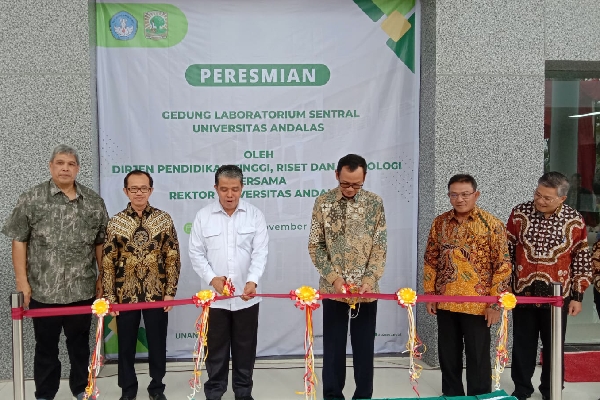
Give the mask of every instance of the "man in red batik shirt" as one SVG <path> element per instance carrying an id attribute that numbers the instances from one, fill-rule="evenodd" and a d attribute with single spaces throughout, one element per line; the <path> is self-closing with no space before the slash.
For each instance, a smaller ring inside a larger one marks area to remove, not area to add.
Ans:
<path id="1" fill-rule="evenodd" d="M 534 200 L 516 206 L 512 211 L 507 224 L 509 248 L 513 265 L 512 287 L 516 296 L 553 296 L 552 282 L 561 282 L 564 296 L 562 327 L 563 381 L 564 379 L 564 342 L 567 322 L 566 315 L 578 315 L 582 308 L 583 293 L 591 283 L 592 267 L 587 235 L 586 226 L 580 213 L 564 203 L 569 189 L 569 182 L 563 174 L 556 172 L 547 172 L 538 181 L 538 185 L 534 193 Z M 534 390 L 531 380 L 535 370 L 538 340 L 541 336 L 543 364 L 539 389 L 544 400 L 550 400 L 551 321 L 551 312 L 548 304 L 518 304 L 513 311 L 513 347 L 511 376 L 515 385 L 515 390 L 512 395 L 521 400 L 529 398 Z"/>

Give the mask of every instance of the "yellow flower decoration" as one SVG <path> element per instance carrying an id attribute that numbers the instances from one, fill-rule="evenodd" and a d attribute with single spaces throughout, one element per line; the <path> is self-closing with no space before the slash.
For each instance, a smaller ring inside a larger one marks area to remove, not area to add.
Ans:
<path id="1" fill-rule="evenodd" d="M 212 290 L 202 290 L 198 292 L 197 292 L 195 296 L 197 299 L 198 303 L 203 304 L 210 303 L 214 300 L 215 296 L 215 292 Z"/>
<path id="2" fill-rule="evenodd" d="M 507 310 L 511 310 L 515 307 L 517 303 L 517 299 L 514 294 L 506 292 L 503 292 L 499 297 L 499 301 L 503 308 Z"/>
<path id="3" fill-rule="evenodd" d="M 311 287 L 307 286 L 303 286 L 295 290 L 296 297 L 299 301 L 303 303 L 308 305 L 316 303 L 319 298 L 319 294 L 317 290 Z"/>
<path id="4" fill-rule="evenodd" d="M 230 278 L 228 278 L 225 283 L 222 292 L 223 296 L 233 296 L 235 293 L 235 287 L 233 284 L 233 283 Z"/>
<path id="5" fill-rule="evenodd" d="M 110 305 L 109 301 L 103 298 L 99 298 L 101 299 L 96 299 L 93 303 L 91 307 L 92 309 L 92 313 L 99 317 L 104 317 L 110 310 Z"/>
<path id="6" fill-rule="evenodd" d="M 398 300 L 398 304 L 404 306 L 410 305 L 412 306 L 416 304 L 417 299 L 417 295 L 416 291 L 411 288 L 402 288 L 396 293 Z"/>

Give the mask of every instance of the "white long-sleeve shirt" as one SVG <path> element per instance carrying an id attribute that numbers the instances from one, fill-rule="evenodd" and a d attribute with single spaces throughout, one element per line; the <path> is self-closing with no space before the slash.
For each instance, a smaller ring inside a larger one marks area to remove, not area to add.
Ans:
<path id="1" fill-rule="evenodd" d="M 268 236 L 266 223 L 263 213 L 256 207 L 240 199 L 238 206 L 231 216 L 226 213 L 218 200 L 197 212 L 193 225 L 189 242 L 189 253 L 193 269 L 208 285 L 216 276 L 224 276 L 231 279 L 236 289 L 235 295 L 241 295 L 247 282 L 253 282 L 257 284 L 257 294 L 260 288 L 259 281 L 265 269 L 268 252 Z M 240 310 L 251 306 L 261 301 L 260 296 L 244 302 L 241 298 L 237 297 L 232 299 L 215 301 L 210 307 L 227 309 L 233 311 Z"/>

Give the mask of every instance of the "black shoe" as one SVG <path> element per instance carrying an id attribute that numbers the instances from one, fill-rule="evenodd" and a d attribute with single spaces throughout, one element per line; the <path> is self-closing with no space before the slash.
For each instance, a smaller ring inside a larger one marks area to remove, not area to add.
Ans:
<path id="1" fill-rule="evenodd" d="M 166 396 L 162 393 L 158 394 L 149 394 L 149 399 L 152 400 L 167 400 Z"/>
<path id="2" fill-rule="evenodd" d="M 136 400 L 136 397 L 134 396 L 135 397 L 125 396 L 121 396 L 119 400 Z"/>
<path id="3" fill-rule="evenodd" d="M 515 392 L 514 392 L 510 395 L 516 398 L 518 399 L 516 400 L 525 400 L 529 398 L 530 396 L 531 395 L 527 395 L 519 394 Z"/>
<path id="4" fill-rule="evenodd" d="M 542 400 L 550 400 L 550 396 L 548 396 L 542 395 Z"/>
<path id="5" fill-rule="evenodd" d="M 252 396 L 237 397 L 236 395 L 235 400 L 254 400 Z"/>

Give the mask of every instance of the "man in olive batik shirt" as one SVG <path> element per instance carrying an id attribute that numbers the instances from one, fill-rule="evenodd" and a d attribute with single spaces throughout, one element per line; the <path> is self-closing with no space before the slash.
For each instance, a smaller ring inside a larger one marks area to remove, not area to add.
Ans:
<path id="1" fill-rule="evenodd" d="M 367 165 L 365 159 L 358 155 L 350 154 L 339 160 L 336 172 L 339 187 L 325 193 L 317 198 L 314 205 L 308 247 L 311 258 L 320 275 L 320 292 L 325 293 L 342 293 L 345 285 L 354 285 L 360 293 L 378 293 L 380 280 L 384 271 L 387 247 L 387 234 L 383 203 L 380 196 L 362 189 L 366 177 Z M 352 399 L 370 399 L 373 391 L 374 344 L 376 323 L 377 303 L 374 299 L 365 297 L 351 300 L 358 303 L 355 309 L 350 311 L 350 299 L 323 299 L 323 395 L 325 399 L 345 399 L 342 392 L 345 384 L 346 360 L 346 347 L 349 313 L 351 311 L 350 329 L 356 389 Z"/>
<path id="2" fill-rule="evenodd" d="M 2 229 L 2 233 L 12 240 L 12 256 L 16 282 L 16 290 L 24 293 L 24 306 L 30 309 L 82 305 L 91 305 L 96 296 L 101 296 L 101 287 L 94 259 L 100 264 L 102 248 L 108 217 L 104 202 L 95 192 L 76 181 L 80 166 L 78 153 L 70 146 L 60 145 L 54 149 L 49 164 L 51 179 L 36 186 L 21 195 L 14 210 Z M 89 336 L 91 324 L 91 314 L 80 315 L 32 318 L 36 342 L 34 364 L 35 398 L 41 400 L 54 399 L 59 388 L 61 373 L 58 344 L 63 328 L 70 361 L 69 386 L 73 395 L 80 400 L 87 385 L 89 354 Z"/>

